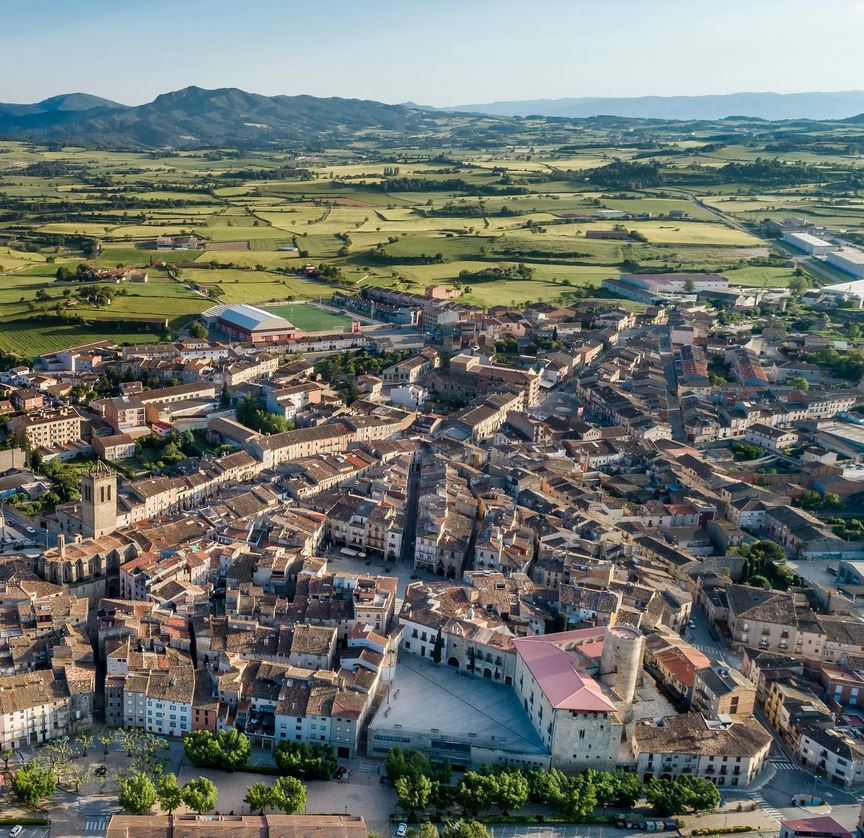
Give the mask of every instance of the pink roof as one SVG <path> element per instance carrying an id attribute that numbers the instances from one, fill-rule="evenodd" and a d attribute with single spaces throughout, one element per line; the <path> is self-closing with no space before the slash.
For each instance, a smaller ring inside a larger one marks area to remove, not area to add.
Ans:
<path id="1" fill-rule="evenodd" d="M 818 817 L 782 821 L 781 826 L 791 831 L 801 834 L 813 833 L 828 834 L 840 836 L 851 836 L 851 833 L 830 816 L 820 816 Z"/>
<path id="2" fill-rule="evenodd" d="M 593 640 L 579 645 L 579 651 L 590 658 L 599 660 L 602 654 L 603 644 L 603 639 L 598 640 Z"/>
<path id="3" fill-rule="evenodd" d="M 617 709 L 613 703 L 605 697 L 596 681 L 585 673 L 577 670 L 577 658 L 557 644 L 592 635 L 597 629 L 587 629 L 547 636 L 536 636 L 514 639 L 514 645 L 548 700 L 555 708 L 576 711 L 610 713 Z M 551 641 L 549 637 L 554 637 L 556 642 Z"/>

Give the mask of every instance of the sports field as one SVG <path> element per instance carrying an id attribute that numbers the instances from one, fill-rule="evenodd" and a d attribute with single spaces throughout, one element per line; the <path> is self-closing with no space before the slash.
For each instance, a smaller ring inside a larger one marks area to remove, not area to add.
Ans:
<path id="1" fill-rule="evenodd" d="M 266 310 L 283 317 L 300 329 L 311 332 L 318 331 L 340 331 L 350 326 L 352 321 L 347 317 L 322 309 L 310 304 L 302 303 L 286 303 L 282 304 L 265 306 Z"/>

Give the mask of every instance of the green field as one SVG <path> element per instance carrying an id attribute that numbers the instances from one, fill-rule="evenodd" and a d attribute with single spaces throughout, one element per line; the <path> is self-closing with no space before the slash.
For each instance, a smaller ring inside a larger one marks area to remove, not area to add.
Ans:
<path id="1" fill-rule="evenodd" d="M 358 138 L 353 149 L 322 149 L 295 160 L 290 153 L 186 151 L 175 154 L 42 148 L 23 143 L 0 143 L 0 191 L 5 209 L 0 225 L 0 348 L 27 356 L 104 334 L 110 323 L 119 323 L 118 340 L 161 340 L 161 326 L 140 333 L 135 320 L 165 317 L 172 335 L 214 302 L 266 304 L 306 331 L 344 329 L 349 320 L 298 301 L 327 301 L 335 290 L 357 292 L 372 285 L 419 293 L 430 283 L 464 287 L 464 301 L 481 307 L 542 301 L 562 303 L 597 294 L 602 280 L 626 272 L 706 271 L 726 274 L 734 286 L 785 287 L 795 274 L 791 262 L 765 260 L 772 248 L 759 223 L 795 214 L 864 236 L 864 194 L 845 186 L 828 189 L 812 178 L 799 183 L 746 182 L 740 176 L 720 177 L 726 164 L 748 166 L 765 157 L 770 127 L 755 125 L 733 143 L 714 143 L 715 126 L 700 126 L 682 135 L 678 127 L 647 127 L 625 139 L 618 128 L 584 124 L 578 129 L 527 118 L 518 140 L 446 134 L 407 149 Z M 104 269 L 121 265 L 148 269 L 147 285 L 55 282 L 58 266 L 74 272 L 81 262 Z M 854 147 L 840 144 L 819 153 L 783 151 L 776 158 L 834 173 L 861 169 Z M 659 164 L 667 174 L 663 185 L 591 182 L 614 161 L 628 165 Z M 146 248 L 158 234 L 193 232 L 207 239 L 205 249 L 169 252 Z M 286 179 L 252 178 L 246 173 L 295 165 L 309 176 Z M 587 232 L 617 230 L 627 232 L 629 240 L 588 238 Z M 302 271 L 308 263 L 329 268 L 330 278 L 310 279 Z M 52 176 L 27 175 L 25 166 L 50 162 Z M 604 209 L 629 213 L 623 220 L 602 218 Z M 716 213 L 723 213 L 745 227 L 739 230 Z M 492 268 L 506 274 L 483 277 Z"/>
<path id="2" fill-rule="evenodd" d="M 342 331 L 353 322 L 347 317 L 328 311 L 324 310 L 312 305 L 300 303 L 288 303 L 279 305 L 267 305 L 266 310 L 285 318 L 294 325 L 305 331 Z"/>
<path id="3" fill-rule="evenodd" d="M 157 342 L 160 338 L 160 334 L 146 331 L 130 330 L 114 331 L 110 329 L 61 324 L 51 324 L 41 323 L 35 320 L 18 320 L 4 323 L 0 329 L 0 350 L 17 354 L 24 357 L 57 351 L 66 348 L 98 340 L 111 340 L 116 342 L 133 344 Z"/>

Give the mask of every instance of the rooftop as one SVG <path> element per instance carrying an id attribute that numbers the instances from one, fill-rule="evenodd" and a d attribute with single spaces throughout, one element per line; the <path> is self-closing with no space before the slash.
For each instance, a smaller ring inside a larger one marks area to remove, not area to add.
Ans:
<path id="1" fill-rule="evenodd" d="M 233 325 L 246 330 L 258 330 L 293 329 L 293 324 L 284 318 L 252 305 L 244 304 L 230 305 L 219 315 L 220 319 Z"/>
<path id="2" fill-rule="evenodd" d="M 552 635 L 541 635 L 522 638 L 513 641 L 515 647 L 550 702 L 555 708 L 587 712 L 615 713 L 617 709 L 613 702 L 604 695 L 598 683 L 585 672 L 580 672 L 577 668 L 583 661 L 565 647 L 565 643 L 577 644 L 584 636 L 586 629 Z M 620 633 L 632 631 L 637 637 L 640 632 L 619 626 L 616 630 Z M 595 628 L 586 631 L 596 633 Z M 592 639 L 585 634 L 584 640 Z"/>

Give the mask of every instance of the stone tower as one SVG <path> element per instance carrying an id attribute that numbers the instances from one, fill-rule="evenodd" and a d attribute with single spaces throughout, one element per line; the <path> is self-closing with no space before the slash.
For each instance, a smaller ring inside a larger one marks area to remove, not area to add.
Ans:
<path id="1" fill-rule="evenodd" d="M 116 473 L 105 465 L 101 460 L 97 460 L 94 466 L 82 475 L 80 484 L 81 502 L 82 535 L 86 538 L 98 538 L 115 530 L 117 517 L 116 484 Z"/>
<path id="2" fill-rule="evenodd" d="M 626 705 L 630 705 L 634 699 L 638 677 L 641 672 L 644 647 L 644 637 L 638 629 L 625 624 L 605 626 L 604 637 L 600 666 L 600 681 L 612 689 L 619 701 Z"/>

